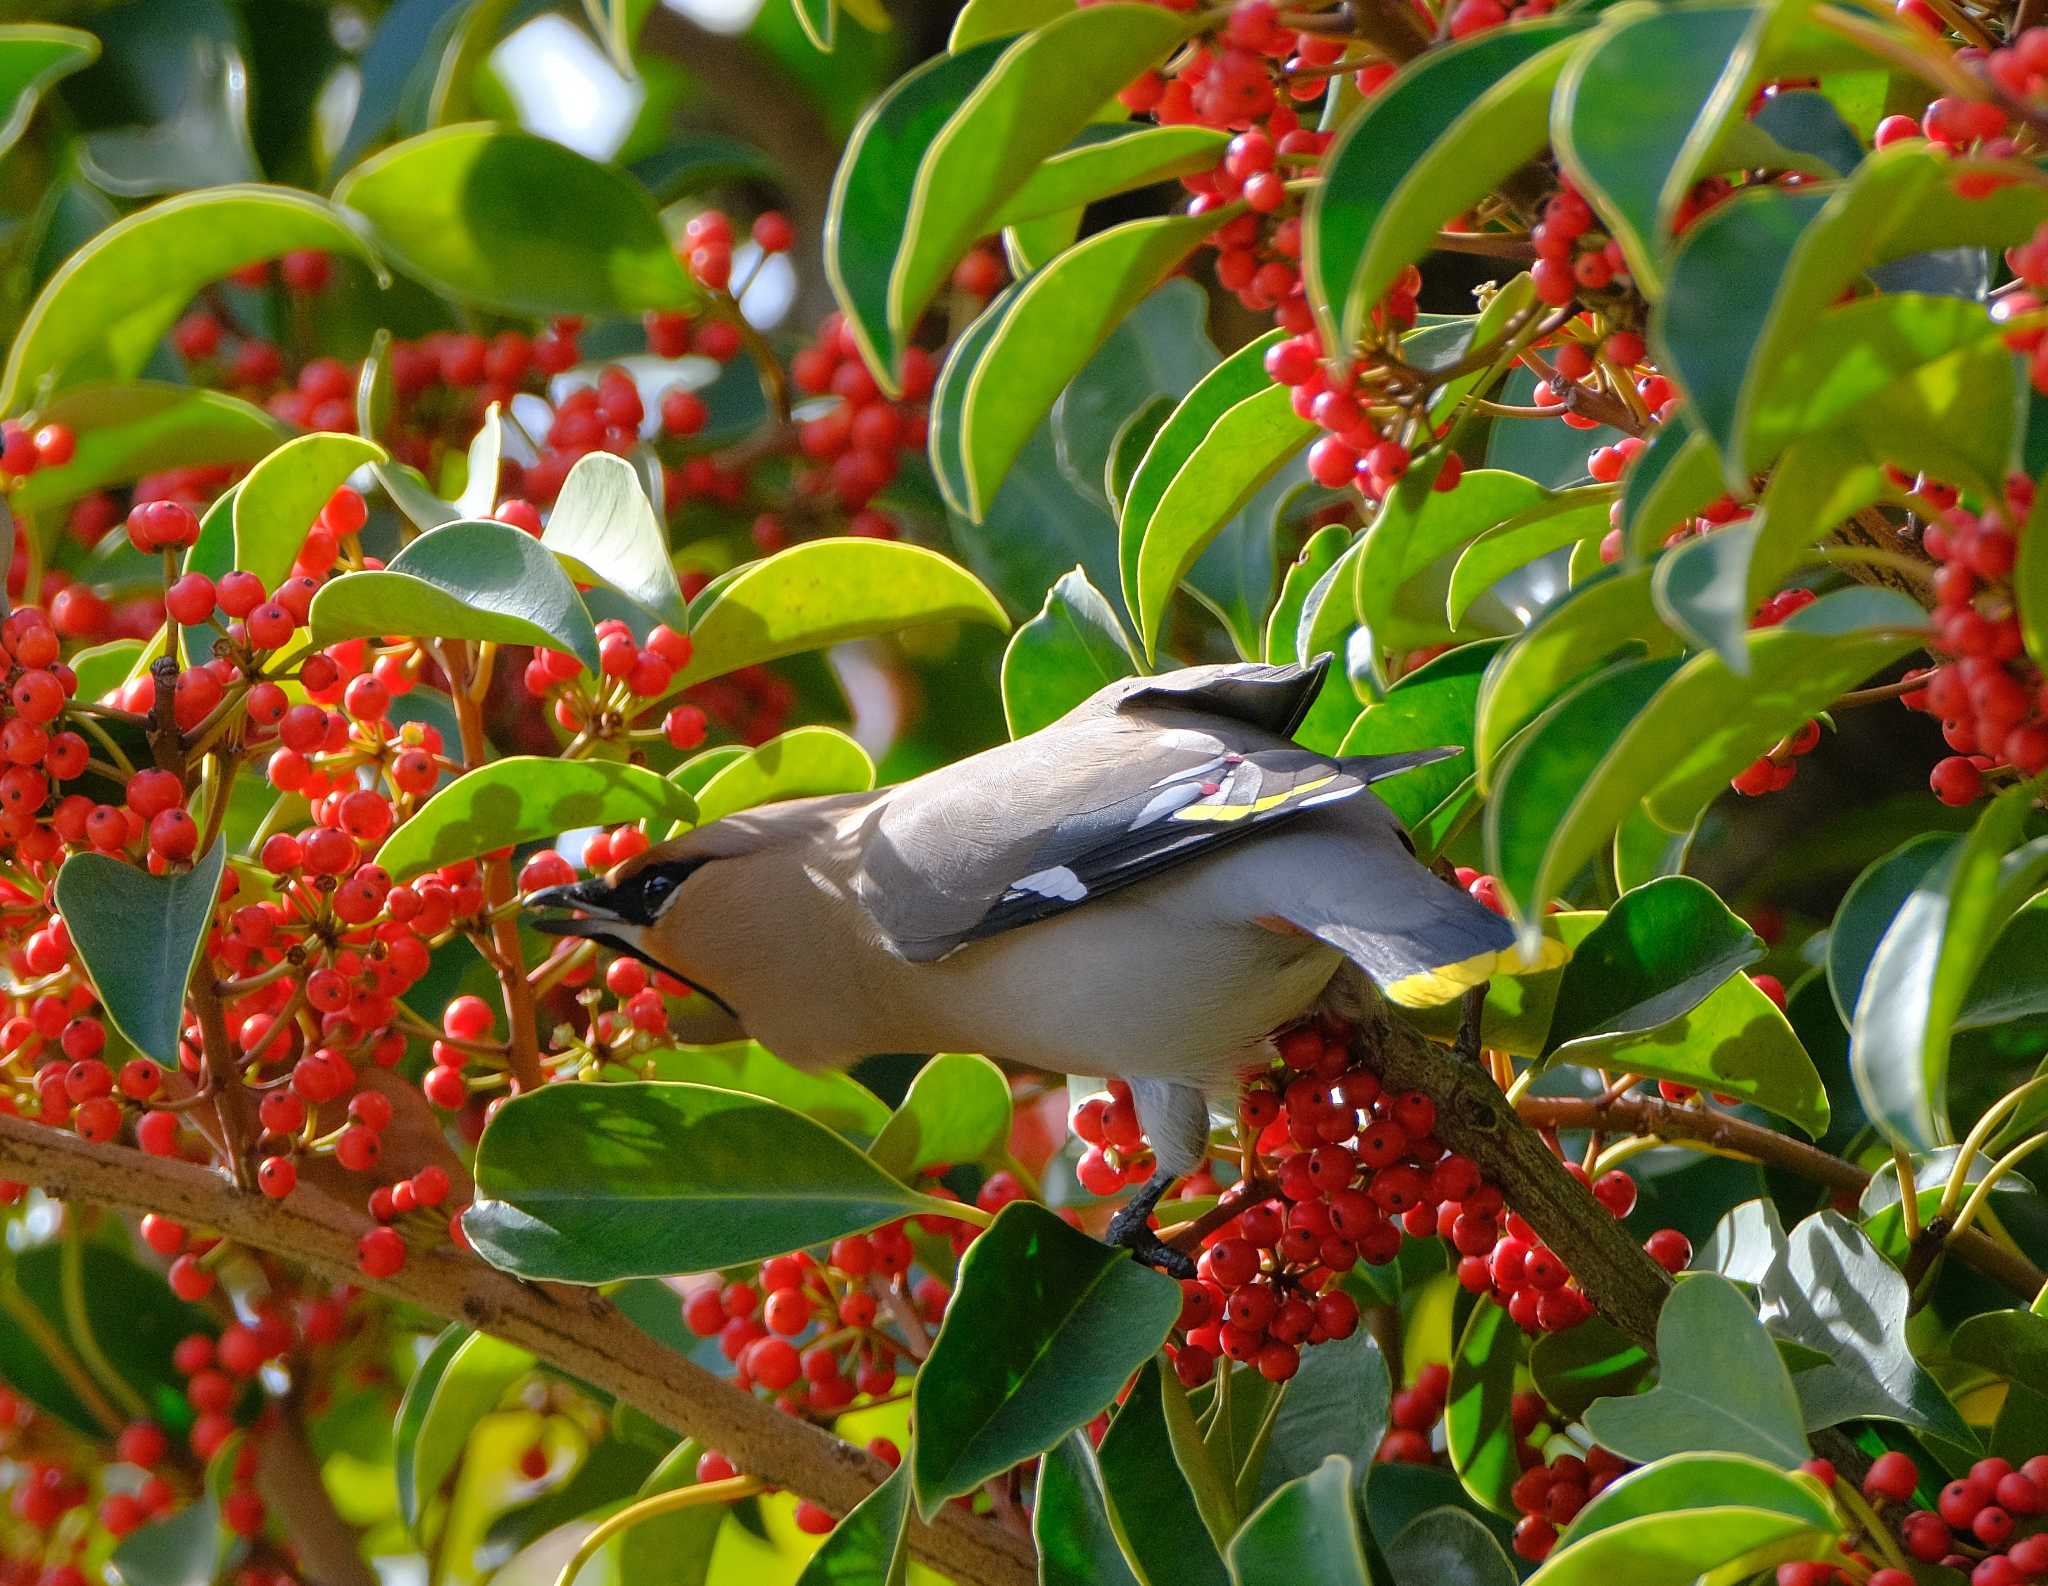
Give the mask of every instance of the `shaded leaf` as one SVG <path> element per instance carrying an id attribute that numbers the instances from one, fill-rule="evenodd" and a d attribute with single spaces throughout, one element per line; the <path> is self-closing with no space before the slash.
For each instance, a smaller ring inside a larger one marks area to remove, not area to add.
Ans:
<path id="1" fill-rule="evenodd" d="M 1120 1548 L 1106 1508 L 1102 1479 L 1094 1449 L 1083 1432 L 1074 1432 L 1047 1451 L 1041 1459 L 1032 1520 L 1042 1586 L 1139 1586 Z"/>
<path id="2" fill-rule="evenodd" d="M 908 1091 L 870 1148 L 871 1158 L 888 1173 L 906 1180 L 936 1165 L 980 1162 L 999 1151 L 1008 1141 L 1012 1110 L 1009 1083 L 990 1060 L 975 1054 L 941 1053 L 929 1060 L 913 1079 Z"/>
<path id="3" fill-rule="evenodd" d="M 1283 1580 L 1305 1586 L 1371 1586 L 1358 1513 L 1353 1500 L 1353 1468 L 1349 1459 L 1331 1454 L 1311 1473 L 1285 1484 L 1253 1513 L 1229 1545 L 1229 1564 L 1236 1586 L 1258 1586 Z"/>
<path id="4" fill-rule="evenodd" d="M 140 1051 L 168 1069 L 178 1066 L 186 989 L 218 899 L 226 845 L 217 839 L 189 870 L 157 876 L 124 861 L 93 852 L 75 854 L 59 871 L 52 893 L 80 961 L 92 981 L 109 1021 Z"/>
<path id="5" fill-rule="evenodd" d="M 1444 1421 L 1447 1452 L 1467 1492 L 1481 1504 L 1504 1516 L 1517 1513 L 1509 1492 L 1521 1473 L 1511 1410 L 1516 1374 L 1522 1360 L 1523 1337 L 1503 1306 L 1484 1301 L 1473 1308 L 1451 1363 L 1451 1379 Z"/>
<path id="6" fill-rule="evenodd" d="M 1171 1440 L 1162 1400 L 1162 1363 L 1156 1358 L 1147 1361 L 1097 1448 L 1113 1533 L 1141 1586 L 1231 1586 L 1232 1578 L 1212 1541 Z"/>
<path id="7" fill-rule="evenodd" d="M 1049 589 L 1039 615 L 1017 627 L 1004 654 L 1001 676 L 1005 717 L 1012 739 L 1049 725 L 1104 686 L 1137 670 L 1127 637 L 1113 607 L 1088 579 L 1085 570 L 1076 566 Z"/>
<path id="8" fill-rule="evenodd" d="M 41 513 L 107 486 L 125 484 L 151 473 L 173 468 L 249 462 L 268 453 L 290 433 L 261 408 L 228 394 L 154 381 L 116 381 L 72 386 L 38 412 L 42 422 L 67 425 L 77 437 L 73 460 L 60 467 L 40 467 L 10 490 L 8 504 L 21 513 Z"/>
<path id="9" fill-rule="evenodd" d="M 911 1510 L 911 1471 L 906 1461 L 841 1519 L 797 1578 L 797 1586 L 902 1586 L 908 1567 L 908 1532 Z"/>

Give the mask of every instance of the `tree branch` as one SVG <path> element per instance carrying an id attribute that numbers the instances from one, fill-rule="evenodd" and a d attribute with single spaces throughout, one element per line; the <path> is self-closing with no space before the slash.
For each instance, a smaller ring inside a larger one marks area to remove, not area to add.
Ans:
<path id="1" fill-rule="evenodd" d="M 355 1264 L 356 1240 L 370 1224 L 362 1215 L 305 1186 L 280 1202 L 239 1191 L 206 1167 L 90 1144 L 67 1132 L 0 1115 L 0 1177 L 38 1185 L 55 1197 L 168 1216 L 503 1338 L 629 1403 L 664 1425 L 722 1451 L 742 1470 L 844 1514 L 889 1474 L 879 1459 L 736 1388 L 650 1338 L 594 1291 L 574 1291 L 574 1302 L 558 1300 L 448 1246 L 416 1252 L 390 1280 L 366 1277 Z M 1036 1566 L 1029 1542 L 947 1504 L 932 1526 L 912 1525 L 911 1554 L 966 1586 L 1035 1586 Z"/>
<path id="2" fill-rule="evenodd" d="M 299 1572 L 320 1586 L 377 1586 L 378 1576 L 362 1556 L 359 1535 L 337 1511 L 326 1488 L 295 1404 L 287 1404 L 262 1435 L 256 1485 L 268 1509 L 277 1516 L 297 1555 Z"/>

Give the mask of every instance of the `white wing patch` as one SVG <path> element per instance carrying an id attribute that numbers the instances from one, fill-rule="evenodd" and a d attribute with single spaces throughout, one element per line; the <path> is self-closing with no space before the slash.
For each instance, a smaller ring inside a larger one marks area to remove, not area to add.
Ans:
<path id="1" fill-rule="evenodd" d="M 1033 873 L 1014 882 L 1012 888 L 1068 902 L 1078 902 L 1088 897 L 1088 890 L 1073 870 L 1066 866 L 1056 866 Z"/>
<path id="2" fill-rule="evenodd" d="M 1133 830 L 1165 817 L 1202 797 L 1201 783 L 1185 782 L 1158 793 L 1150 800 L 1131 823 Z"/>

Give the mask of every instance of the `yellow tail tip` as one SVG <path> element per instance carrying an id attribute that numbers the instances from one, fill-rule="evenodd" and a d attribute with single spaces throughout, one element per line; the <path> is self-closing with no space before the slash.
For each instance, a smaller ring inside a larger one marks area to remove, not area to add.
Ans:
<path id="1" fill-rule="evenodd" d="M 1541 973 L 1560 966 L 1572 955 L 1569 945 L 1555 938 L 1543 937 L 1534 953 L 1523 953 L 1519 944 L 1404 976 L 1382 988 L 1387 999 L 1400 1006 L 1414 1008 L 1435 1007 L 1455 1000 L 1468 990 L 1493 978 Z"/>

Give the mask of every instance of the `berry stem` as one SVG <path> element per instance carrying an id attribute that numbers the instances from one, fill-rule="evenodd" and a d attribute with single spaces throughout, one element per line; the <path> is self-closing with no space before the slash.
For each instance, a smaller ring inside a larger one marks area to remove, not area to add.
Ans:
<path id="1" fill-rule="evenodd" d="M 223 1145 L 223 1152 L 236 1189 L 250 1189 L 245 1155 L 249 1138 L 246 1098 L 220 998 L 216 993 L 211 970 L 202 954 L 187 988 L 187 1001 L 198 1019 L 201 1035 L 201 1086 L 212 1092 L 211 1111 Z"/>
<path id="2" fill-rule="evenodd" d="M 736 1501 L 760 1493 L 766 1485 L 755 1476 L 737 1475 L 719 1480 L 698 1483 L 651 1496 L 633 1504 L 600 1522 L 583 1540 L 555 1578 L 555 1586 L 572 1586 L 584 1566 L 614 1537 L 645 1521 L 689 1508 Z"/>

